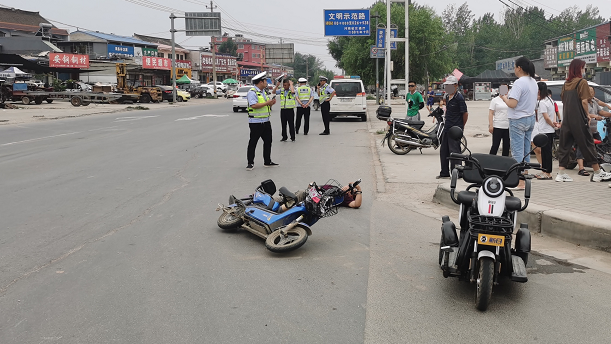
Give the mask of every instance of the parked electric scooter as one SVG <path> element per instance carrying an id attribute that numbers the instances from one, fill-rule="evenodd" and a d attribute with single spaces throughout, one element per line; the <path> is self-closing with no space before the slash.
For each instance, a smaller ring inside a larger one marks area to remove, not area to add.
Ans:
<path id="1" fill-rule="evenodd" d="M 493 285 L 500 284 L 500 276 L 506 276 L 517 282 L 528 282 L 526 266 L 531 248 L 531 237 L 527 223 L 521 223 L 517 230 L 517 213 L 523 211 L 527 208 L 531 194 L 531 176 L 523 176 L 522 171 L 529 169 L 541 169 L 539 164 L 535 163 L 519 162 L 510 157 L 473 153 L 467 155 L 452 153 L 450 159 L 463 162 L 465 166 L 459 165 L 452 171 L 450 188 L 452 201 L 460 205 L 459 216 L 460 236 L 457 235 L 455 224 L 445 215 L 442 220 L 439 254 L 439 263 L 445 277 L 453 276 L 477 284 L 475 302 L 477 309 L 486 311 L 491 299 Z M 519 198 L 515 197 L 510 188 L 516 187 L 521 179 L 525 180 L 524 206 Z M 548 144 L 545 134 L 539 134 L 532 139 L 535 146 L 542 147 Z M 458 177 L 470 184 L 466 190 L 454 195 Z M 463 135 L 461 128 L 452 127 L 448 133 L 451 139 L 460 140 Z M 512 249 L 512 235 L 516 229 L 515 243 Z"/>
<path id="2" fill-rule="evenodd" d="M 312 234 L 311 227 L 321 218 L 332 216 L 338 213 L 338 207 L 344 200 L 344 195 L 352 191 L 361 181 L 360 179 L 348 185 L 345 191 L 336 180 L 331 180 L 322 186 L 318 186 L 315 182 L 309 184 L 305 192 L 305 199 L 301 199 L 284 187 L 280 187 L 279 194 L 282 198 L 282 202 L 275 201 L 273 197 L 276 191 L 276 186 L 272 180 L 263 181 L 256 189 L 255 193 L 246 198 L 238 199 L 232 195 L 229 199 L 229 206 L 218 205 L 217 211 L 223 211 L 217 222 L 219 227 L 223 229 L 235 229 L 242 228 L 266 240 L 265 245 L 271 251 L 280 253 L 290 251 L 301 247 L 307 240 L 308 236 Z"/>
<path id="3" fill-rule="evenodd" d="M 441 143 L 441 138 L 445 125 L 444 117 L 443 116 L 444 112 L 439 106 L 428 115 L 428 117 L 435 117 L 436 121 L 436 125 L 427 131 L 422 131 L 425 122 L 394 118 L 390 116 L 392 111 L 389 106 L 380 106 L 377 111 L 377 119 L 386 121 L 388 125 L 387 133 L 382 141 L 382 146 L 386 141 L 390 150 L 397 155 L 404 155 L 415 149 L 420 149 L 421 154 L 423 148 L 432 148 L 437 149 Z M 465 147 L 467 143 L 466 138 L 460 139 Z M 464 148 L 461 152 L 463 154 Z"/>

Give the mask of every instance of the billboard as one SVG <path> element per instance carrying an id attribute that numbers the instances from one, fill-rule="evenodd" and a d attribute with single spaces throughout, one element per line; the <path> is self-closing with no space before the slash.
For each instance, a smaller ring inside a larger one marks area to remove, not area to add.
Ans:
<path id="1" fill-rule="evenodd" d="M 294 63 L 294 43 L 285 43 L 283 44 L 267 44 L 265 47 L 265 62 L 271 64 L 277 64 Z"/>
<path id="2" fill-rule="evenodd" d="M 548 69 L 552 68 L 556 68 L 558 65 L 557 61 L 558 53 L 558 48 L 554 46 L 548 45 L 547 45 L 544 51 L 544 68 Z"/>
<path id="3" fill-rule="evenodd" d="M 236 57 L 231 56 L 227 55 L 216 55 L 216 70 L 218 73 L 233 74 L 237 74 L 237 62 Z M 201 53 L 201 71 L 204 73 L 213 73 L 212 58 L 212 53 Z"/>
<path id="4" fill-rule="evenodd" d="M 87 55 L 66 54 L 62 53 L 49 53 L 49 67 L 54 68 L 89 68 L 89 56 Z"/>
<path id="5" fill-rule="evenodd" d="M 596 27 L 597 51 L 597 62 L 610 62 L 610 49 L 609 36 L 611 33 L 611 24 L 607 23 Z"/>
<path id="6" fill-rule="evenodd" d="M 120 45 L 108 44 L 107 47 L 108 56 L 111 57 L 115 56 L 122 57 L 134 57 L 134 47 L 132 46 L 124 46 Z"/>
<path id="7" fill-rule="evenodd" d="M 517 57 L 513 57 L 501 60 L 496 61 L 496 70 L 501 70 L 509 74 L 514 73 L 515 67 L 515 60 L 523 56 L 515 56 Z"/>
<path id="8" fill-rule="evenodd" d="M 579 31 L 575 33 L 575 51 L 574 58 L 577 58 L 583 60 L 587 63 L 597 63 L 596 44 L 596 28 Z"/>
<path id="9" fill-rule="evenodd" d="M 574 52 L 575 42 L 573 36 L 569 36 L 567 37 L 563 37 L 558 40 L 558 54 L 557 63 L 558 67 L 564 67 L 569 66 L 571 62 L 574 58 Z"/>
<path id="10" fill-rule="evenodd" d="M 325 36 L 370 36 L 370 10 L 357 9 L 359 10 L 324 10 L 324 26 Z"/>
<path id="11" fill-rule="evenodd" d="M 152 57 L 148 56 L 144 56 L 143 58 L 142 56 L 142 65 L 144 69 L 150 69 L 167 70 L 171 70 L 171 59 L 167 58 Z"/>

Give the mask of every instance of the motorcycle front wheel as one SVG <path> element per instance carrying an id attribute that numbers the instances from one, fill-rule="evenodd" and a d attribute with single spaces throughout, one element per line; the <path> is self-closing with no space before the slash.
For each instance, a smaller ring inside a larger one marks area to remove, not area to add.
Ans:
<path id="1" fill-rule="evenodd" d="M 396 136 L 397 135 L 393 134 L 388 138 L 388 146 L 391 151 L 395 154 L 399 155 L 403 155 L 407 154 L 412 150 L 411 146 L 399 146 L 395 140 Z"/>
<path id="2" fill-rule="evenodd" d="M 271 233 L 267 238 L 265 244 L 266 248 L 273 252 L 278 253 L 288 252 L 289 251 L 294 250 L 302 246 L 307 240 L 308 236 L 307 231 L 303 228 L 297 226 L 287 231 L 287 235 L 285 238 L 281 233 L 279 229 Z"/>
<path id="3" fill-rule="evenodd" d="M 479 271 L 477 279 L 476 301 L 476 308 L 481 311 L 485 311 L 487 308 L 490 302 L 492 294 L 493 281 L 494 273 L 494 260 L 489 257 L 482 257 L 479 262 Z"/>
<path id="4" fill-rule="evenodd" d="M 236 229 L 240 227 L 243 223 L 243 222 L 242 218 L 234 216 L 232 213 L 229 213 L 223 212 L 220 216 L 217 222 L 218 226 L 223 229 Z"/>

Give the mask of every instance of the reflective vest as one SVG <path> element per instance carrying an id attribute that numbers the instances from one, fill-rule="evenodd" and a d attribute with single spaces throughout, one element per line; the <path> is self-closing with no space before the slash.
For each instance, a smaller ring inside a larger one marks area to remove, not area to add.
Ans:
<path id="1" fill-rule="evenodd" d="M 299 100 L 304 104 L 306 104 L 309 100 L 311 97 L 311 88 L 305 85 L 303 86 L 298 87 L 297 92 Z"/>
<path id="2" fill-rule="evenodd" d="M 270 114 L 271 110 L 270 106 L 264 106 L 260 108 L 256 109 L 252 108 L 249 103 L 248 109 L 249 117 L 254 118 L 263 118 L 270 117 Z M 258 101 L 256 102 L 260 103 L 264 103 L 267 101 L 264 97 L 260 91 L 259 91 L 254 87 L 249 90 L 256 93 Z"/>
<path id="3" fill-rule="evenodd" d="M 326 91 L 329 86 L 330 85 L 326 84 L 325 85 L 319 88 L 319 99 L 320 103 L 321 103 L 329 98 L 329 95 Z"/>
<path id="4" fill-rule="evenodd" d="M 286 90 L 287 92 L 287 96 L 285 97 L 285 89 L 281 89 L 280 97 L 281 101 L 281 109 L 293 109 L 296 107 L 296 103 L 294 95 L 290 90 Z"/>

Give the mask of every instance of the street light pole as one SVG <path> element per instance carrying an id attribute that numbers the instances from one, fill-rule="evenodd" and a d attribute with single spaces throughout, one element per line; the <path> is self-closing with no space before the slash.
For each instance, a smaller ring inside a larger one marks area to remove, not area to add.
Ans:
<path id="1" fill-rule="evenodd" d="M 177 98 L 176 85 L 176 72 L 175 65 L 176 67 L 175 60 L 176 62 L 175 53 L 175 33 L 176 31 L 174 25 L 174 21 L 176 17 L 172 12 L 170 16 L 171 22 L 171 51 L 172 55 L 171 64 L 173 93 L 173 103 L 176 103 Z"/>
<path id="2" fill-rule="evenodd" d="M 376 104 L 380 106 L 379 97 L 379 60 L 376 55 L 375 61 L 376 63 L 376 71 L 375 69 L 376 77 Z M 378 20 L 380 17 L 378 12 L 377 10 L 373 16 L 376 20 L 376 26 L 375 24 L 376 32 L 377 36 Z"/>

